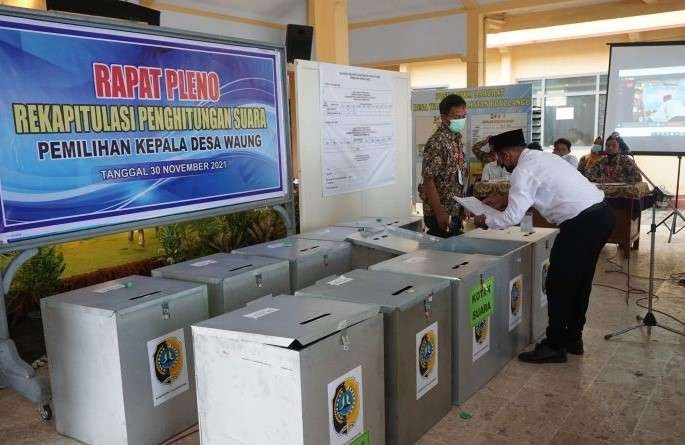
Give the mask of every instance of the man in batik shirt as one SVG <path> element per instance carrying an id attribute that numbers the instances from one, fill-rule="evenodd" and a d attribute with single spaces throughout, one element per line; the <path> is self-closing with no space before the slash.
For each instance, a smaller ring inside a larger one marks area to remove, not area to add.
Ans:
<path id="1" fill-rule="evenodd" d="M 428 140 L 424 148 L 422 171 L 423 182 L 420 188 L 421 196 L 423 201 L 424 219 L 429 234 L 442 237 L 454 236 L 462 233 L 463 211 L 453 198 L 462 196 L 466 186 L 467 172 L 462 142 L 462 134 L 465 128 L 466 116 L 466 103 L 462 97 L 451 93 L 442 100 L 439 107 L 441 118 L 441 125 Z"/>

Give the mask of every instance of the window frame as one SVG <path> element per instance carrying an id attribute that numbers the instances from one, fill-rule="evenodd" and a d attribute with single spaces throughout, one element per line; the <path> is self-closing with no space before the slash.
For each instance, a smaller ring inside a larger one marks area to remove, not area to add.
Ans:
<path id="1" fill-rule="evenodd" d="M 595 100 L 595 113 L 594 120 L 593 137 L 601 133 L 600 123 L 598 122 L 599 116 L 599 101 L 602 94 L 607 95 L 606 87 L 601 89 L 602 85 L 601 80 L 602 76 L 608 77 L 607 73 L 596 72 L 592 73 L 579 74 L 570 76 L 566 75 L 551 76 L 527 78 L 521 78 L 516 80 L 517 83 L 528 83 L 541 82 L 540 92 L 534 95 L 533 99 L 539 99 L 541 111 L 540 134 L 541 145 L 544 143 L 545 137 L 546 98 L 550 97 L 562 97 L 585 96 L 593 95 Z M 547 94 L 547 81 L 552 80 L 582 78 L 580 77 L 594 77 L 594 90 L 567 92 L 563 94 Z M 581 146 L 587 148 L 590 146 Z M 546 148 L 543 144 L 543 149 Z"/>

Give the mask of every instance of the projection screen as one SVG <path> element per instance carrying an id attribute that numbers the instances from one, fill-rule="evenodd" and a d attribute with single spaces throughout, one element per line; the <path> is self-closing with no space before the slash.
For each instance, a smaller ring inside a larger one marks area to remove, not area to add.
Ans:
<path id="1" fill-rule="evenodd" d="M 685 42 L 655 42 L 653 43 L 611 44 L 611 50 L 604 135 L 608 135 L 614 131 L 619 132 L 634 154 L 675 155 L 685 153 Z"/>

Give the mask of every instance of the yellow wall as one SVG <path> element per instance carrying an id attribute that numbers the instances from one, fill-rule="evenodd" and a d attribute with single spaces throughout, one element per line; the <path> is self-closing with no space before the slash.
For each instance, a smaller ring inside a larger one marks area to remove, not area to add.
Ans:
<path id="1" fill-rule="evenodd" d="M 410 74 L 410 80 L 412 88 L 421 88 L 441 86 L 447 86 L 450 88 L 462 88 L 466 87 L 466 63 L 460 59 L 453 59 L 408 63 L 400 65 L 400 72 L 406 72 Z"/>
<path id="2" fill-rule="evenodd" d="M 44 10 L 46 10 L 46 4 L 45 0 L 0 0 L 0 5 L 7 6 L 11 6 Z"/>

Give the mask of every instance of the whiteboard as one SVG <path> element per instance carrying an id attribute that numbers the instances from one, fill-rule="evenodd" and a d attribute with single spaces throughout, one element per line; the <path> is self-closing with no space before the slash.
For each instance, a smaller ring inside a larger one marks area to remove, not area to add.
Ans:
<path id="1" fill-rule="evenodd" d="M 396 180 L 392 185 L 324 198 L 322 187 L 321 140 L 321 118 L 319 80 L 320 63 L 297 60 L 295 67 L 295 85 L 298 144 L 300 162 L 299 195 L 300 225 L 302 232 L 331 225 L 343 220 L 347 220 L 364 216 L 392 216 L 403 217 L 411 214 L 412 204 L 411 178 L 412 174 L 411 150 L 412 144 L 411 97 L 409 75 L 405 73 L 393 72 L 393 102 Z M 372 73 L 379 70 L 365 69 Z"/>

